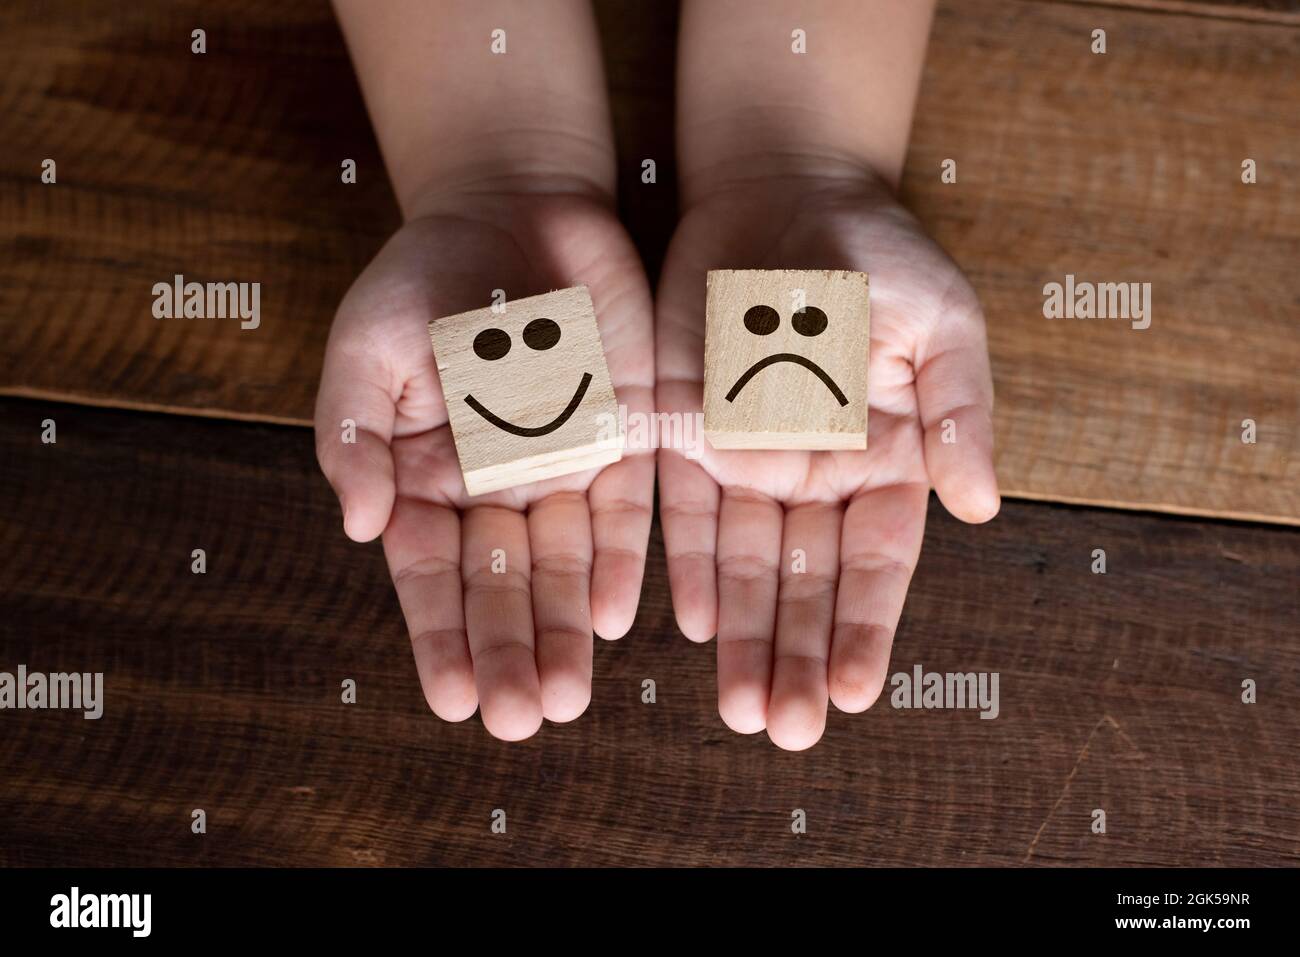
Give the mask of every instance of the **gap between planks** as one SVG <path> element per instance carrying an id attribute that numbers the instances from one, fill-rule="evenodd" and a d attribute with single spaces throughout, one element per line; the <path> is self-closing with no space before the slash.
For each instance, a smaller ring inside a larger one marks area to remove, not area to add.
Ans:
<path id="1" fill-rule="evenodd" d="M 1041 4 L 1049 2 L 1059 5 L 1096 8 L 1100 11 L 1108 8 L 1143 13 L 1189 16 L 1295 28 L 1300 26 L 1300 8 L 1288 10 L 1275 9 L 1244 3 L 1225 3 L 1212 0 L 1020 0 L 1024 2 Z"/>
<path id="2" fill-rule="evenodd" d="M 314 422 L 302 418 L 238 412 L 221 409 L 180 406 L 99 396 L 89 396 L 23 387 L 2 387 L 0 397 L 33 401 L 43 401 L 105 409 L 189 417 L 248 424 L 259 424 L 314 429 Z M 1300 517 L 1269 515 L 1225 509 L 1221 510 L 1201 509 L 1157 502 L 1126 502 L 1110 499 L 1039 493 L 1008 487 L 999 487 L 1001 498 L 1022 501 L 1088 507 L 1145 514 L 1167 515 L 1283 527 L 1300 527 Z"/>

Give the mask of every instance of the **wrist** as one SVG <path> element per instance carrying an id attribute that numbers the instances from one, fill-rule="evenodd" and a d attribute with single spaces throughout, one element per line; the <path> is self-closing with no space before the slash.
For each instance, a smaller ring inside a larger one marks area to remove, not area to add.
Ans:
<path id="1" fill-rule="evenodd" d="M 767 146 L 750 143 L 745 148 L 712 154 L 696 154 L 689 163 L 684 162 L 679 175 L 683 213 L 702 203 L 732 197 L 744 201 L 757 196 L 794 203 L 811 194 L 853 194 L 882 201 L 896 202 L 896 181 L 865 157 L 832 149 L 815 150 L 779 144 Z"/>
<path id="2" fill-rule="evenodd" d="M 405 221 L 445 213 L 484 202 L 515 198 L 567 196 L 614 206 L 614 158 L 612 144 L 550 130 L 499 131 L 479 134 L 475 142 L 459 149 L 454 157 L 442 156 L 439 161 L 417 169 L 410 164 L 393 171 L 394 186 Z"/>

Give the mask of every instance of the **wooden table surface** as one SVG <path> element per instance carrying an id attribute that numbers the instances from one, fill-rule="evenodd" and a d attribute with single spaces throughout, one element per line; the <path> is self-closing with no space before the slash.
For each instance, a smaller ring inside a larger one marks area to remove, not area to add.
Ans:
<path id="1" fill-rule="evenodd" d="M 1300 523 L 1300 339 L 1294 334 L 1300 296 L 1295 264 L 1300 257 L 1300 14 L 1295 3 L 1071 3 L 1018 0 L 955 0 L 939 5 L 903 185 L 904 198 L 970 275 L 986 307 L 997 389 L 998 469 L 1004 490 L 1021 497 Z M 347 286 L 397 224 L 397 214 L 351 68 L 326 0 L 283 0 L 274 4 L 158 0 L 116 5 L 109 19 L 100 0 L 14 0 L 0 7 L 0 230 L 0 393 L 306 424 L 309 420 L 330 317 Z M 653 273 L 675 220 L 672 120 L 675 4 L 658 0 L 599 2 L 620 158 L 620 205 Z M 263 325 L 246 333 L 235 323 L 155 320 L 151 286 L 178 273 L 191 280 L 261 282 Z M 1151 282 L 1152 327 L 1139 332 L 1123 321 L 1045 320 L 1043 286 L 1069 274 L 1087 282 Z M 192 55 L 189 32 L 199 23 L 208 31 L 208 53 Z M 647 156 L 658 161 L 659 182 L 642 185 L 639 168 Z M 41 160 L 57 160 L 58 184 L 40 183 Z M 1107 29 L 1108 53 L 1091 54 L 1091 31 Z M 339 182 L 344 157 L 359 164 L 356 185 Z M 944 159 L 957 161 L 957 184 L 939 181 Z M 1244 158 L 1256 160 L 1258 183 L 1240 182 Z M 1239 440 L 1246 417 L 1257 422 L 1257 444 Z"/>
<path id="2" fill-rule="evenodd" d="M 860 716 L 832 713 L 824 741 L 798 755 L 726 730 L 716 713 L 713 645 L 691 645 L 673 626 L 657 527 L 638 621 L 627 639 L 596 646 L 594 698 L 586 715 L 514 746 L 492 740 L 476 719 L 450 726 L 427 712 L 379 546 L 348 543 L 306 430 L 9 400 L 0 403 L 0 566 L 0 670 L 105 672 L 105 716 L 89 722 L 78 712 L 0 712 L 0 863 L 5 864 L 957 864 L 1300 864 L 1300 651 L 1295 642 L 1300 533 L 1295 530 L 1031 503 L 1010 503 L 990 526 L 967 528 L 934 507 L 890 670 L 998 671 L 1001 713 L 895 710 L 883 702 Z M 357 704 L 343 704 L 339 688 L 348 677 L 357 682 Z M 42 420 L 57 422 L 57 445 L 39 442 Z M 1090 572 L 1095 547 L 1107 550 L 1108 574 Z M 207 574 L 191 573 L 192 549 L 206 549 Z M 206 810 L 208 833 L 190 833 L 193 809 Z M 1094 808 L 1107 811 L 1107 834 L 1090 832 Z M 791 834 L 793 810 L 807 812 L 808 834 Z M 1257 682 L 1258 703 L 1241 702 L 1243 679 Z M 506 811 L 506 835 L 489 831 L 495 809 Z M 641 703 L 644 679 L 656 681 L 656 703 Z"/>
<path id="3" fill-rule="evenodd" d="M 398 220 L 341 40 L 324 1 L 120 4 L 59 0 L 0 6 L 0 395 L 0 671 L 105 671 L 107 703 L 98 722 L 68 711 L 0 711 L 0 865 L 479 864 L 1300 864 L 1300 604 L 1300 420 L 1297 259 L 1300 248 L 1300 13 L 1295 2 L 968 0 L 940 4 L 903 193 L 976 282 L 987 308 L 999 397 L 999 474 L 1012 499 L 989 527 L 965 528 L 934 507 L 889 671 L 998 671 L 1002 713 L 893 710 L 831 716 L 823 743 L 799 755 L 727 731 L 716 714 L 713 647 L 690 645 L 673 625 L 657 525 L 638 622 L 625 641 L 597 644 L 593 703 L 584 718 L 511 746 L 492 740 L 476 720 L 448 726 L 427 712 L 379 546 L 348 543 L 302 424 L 309 415 L 330 315 L 346 286 Z M 653 274 L 672 226 L 672 3 L 598 3 L 623 164 L 659 158 L 657 189 L 625 174 L 619 202 Z M 1070 273 L 1100 281 L 1152 281 L 1153 326 L 1055 324 L 1042 318 L 1042 285 Z M 151 285 L 172 275 L 263 283 L 263 327 L 153 320 Z M 191 56 L 187 38 L 197 24 L 209 30 L 209 54 Z M 1108 29 L 1108 55 L 1087 52 L 1093 28 Z M 358 184 L 339 184 L 341 158 L 358 160 Z M 957 157 L 959 183 L 940 184 L 939 163 Z M 58 184 L 39 183 L 43 157 L 57 157 Z M 1258 160 L 1259 183 L 1240 183 L 1242 158 Z M 1239 442 L 1244 417 L 1258 420 L 1258 444 Z M 192 549 L 206 549 L 207 574 L 190 573 Z M 1108 574 L 1092 574 L 1093 549 L 1106 549 Z M 190 832 L 195 808 L 207 812 L 207 834 Z M 493 810 L 506 811 L 507 834 L 490 832 Z M 807 834 L 790 833 L 795 809 L 807 812 Z M 41 443 L 42 421 L 53 418 L 59 441 Z M 1092 833 L 1093 809 L 1106 810 L 1107 833 Z M 340 701 L 345 679 L 357 682 L 357 703 Z M 1243 680 L 1257 683 L 1258 702 L 1242 703 Z M 656 682 L 656 703 L 641 702 L 644 680 Z"/>

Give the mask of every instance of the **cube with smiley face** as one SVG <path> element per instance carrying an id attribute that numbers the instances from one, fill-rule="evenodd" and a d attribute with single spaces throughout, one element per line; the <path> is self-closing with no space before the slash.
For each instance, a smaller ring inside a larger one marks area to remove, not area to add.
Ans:
<path id="1" fill-rule="evenodd" d="M 434 320 L 429 329 L 448 416 L 467 492 L 476 495 L 606 465 L 622 458 L 623 438 L 617 405 L 595 319 L 593 305 L 586 287 L 576 287 Z"/>
<path id="2" fill-rule="evenodd" d="M 869 352 L 869 286 L 867 273 L 823 270 L 710 270 L 707 278 L 704 395 L 704 431 L 712 446 L 721 449 L 861 450 L 867 448 L 867 371 Z"/>

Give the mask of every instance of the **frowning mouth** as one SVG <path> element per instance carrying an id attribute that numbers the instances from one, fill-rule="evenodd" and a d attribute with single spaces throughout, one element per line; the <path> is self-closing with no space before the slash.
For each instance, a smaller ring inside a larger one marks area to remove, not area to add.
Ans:
<path id="1" fill-rule="evenodd" d="M 753 364 L 736 382 L 724 397 L 729 402 L 733 401 L 748 382 L 762 370 L 774 364 L 782 362 L 792 362 L 807 369 L 817 376 L 834 396 L 841 407 L 848 405 L 848 399 L 831 377 L 818 365 L 806 357 L 790 353 L 778 353 L 766 357 Z"/>
<path id="2" fill-rule="evenodd" d="M 477 413 L 487 421 L 498 428 L 512 434 L 524 437 L 538 437 L 552 433 L 564 425 L 580 405 L 592 380 L 591 373 L 584 373 L 581 381 L 576 391 L 566 407 L 558 416 L 545 425 L 533 427 L 518 426 L 501 418 L 489 410 L 472 395 L 466 395 L 464 401 Z"/>

